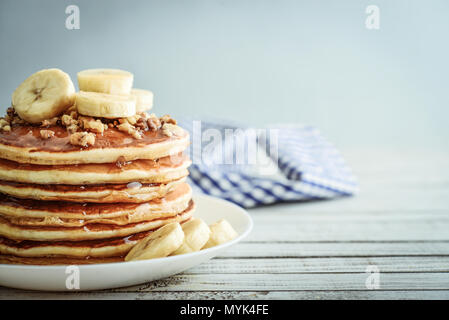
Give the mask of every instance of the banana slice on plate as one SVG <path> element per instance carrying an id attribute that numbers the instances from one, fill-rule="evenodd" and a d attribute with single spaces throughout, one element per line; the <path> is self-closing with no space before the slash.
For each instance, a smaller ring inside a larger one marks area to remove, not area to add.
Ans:
<path id="1" fill-rule="evenodd" d="M 29 77 L 17 87 L 12 96 L 12 106 L 20 117 L 24 120 L 30 123 L 38 123 L 46 119 L 52 118 L 60 114 L 74 103 L 75 93 L 75 89 L 69 75 L 59 69 L 45 69 L 35 73 Z"/>
<path id="2" fill-rule="evenodd" d="M 207 224 L 201 219 L 196 218 L 186 222 L 182 224 L 182 228 L 185 235 L 184 241 L 181 247 L 170 255 L 177 255 L 182 254 L 199 251 L 206 244 L 209 239 L 211 232 Z"/>
<path id="3" fill-rule="evenodd" d="M 79 87 L 80 91 L 85 91 L 105 93 L 112 94 L 130 94 L 133 82 L 133 74 L 129 72 L 121 70 L 115 69 L 89 69 L 80 72 L 77 74 Z"/>
<path id="4" fill-rule="evenodd" d="M 76 93 L 75 102 L 76 107 L 79 113 L 87 116 L 107 118 L 120 118 L 132 116 L 136 114 L 136 97 L 129 95 L 116 95 L 93 92 L 86 92 L 82 91 Z"/>
<path id="5" fill-rule="evenodd" d="M 166 225 L 153 232 L 141 241 L 131 249 L 125 258 L 125 261 L 143 260 L 157 258 L 165 257 L 169 255 L 179 248 L 183 244 L 184 238 L 184 233 L 179 223 L 175 222 Z"/>
<path id="6" fill-rule="evenodd" d="M 135 88 L 131 90 L 131 95 L 135 96 L 136 98 L 136 112 L 142 112 L 150 110 L 153 106 L 153 102 L 154 96 L 153 92 L 147 90 L 141 89 L 135 89 Z"/>
<path id="7" fill-rule="evenodd" d="M 224 243 L 230 241 L 238 236 L 238 234 L 227 220 L 222 219 L 209 226 L 211 231 L 210 237 L 208 241 L 202 249 L 204 249 L 219 245 Z"/>

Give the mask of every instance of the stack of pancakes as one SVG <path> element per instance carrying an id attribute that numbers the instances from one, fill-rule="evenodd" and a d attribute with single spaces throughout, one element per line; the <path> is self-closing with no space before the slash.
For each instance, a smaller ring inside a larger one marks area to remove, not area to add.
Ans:
<path id="1" fill-rule="evenodd" d="M 45 264 L 72 264 L 123 261 L 124 257 L 133 246 L 153 231 L 170 222 L 182 222 L 191 218 L 194 208 L 190 188 L 185 182 L 190 161 L 183 153 L 189 142 L 189 134 L 182 129 L 173 135 L 165 135 L 162 129 L 144 132 L 142 139 L 135 139 L 113 127 L 98 135 L 93 145 L 83 148 L 69 143 L 69 134 L 65 128 L 57 124 L 48 127 L 56 134 L 49 139 L 41 139 L 39 126 L 24 123 L 12 125 L 10 131 L 0 131 L 0 263 Z"/>

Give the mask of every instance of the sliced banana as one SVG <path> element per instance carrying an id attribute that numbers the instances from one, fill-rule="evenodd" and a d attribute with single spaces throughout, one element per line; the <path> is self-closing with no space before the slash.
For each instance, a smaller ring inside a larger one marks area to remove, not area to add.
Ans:
<path id="1" fill-rule="evenodd" d="M 143 260 L 157 258 L 165 257 L 169 255 L 179 248 L 183 244 L 184 238 L 183 230 L 178 222 L 174 222 L 166 225 L 153 232 L 141 241 L 131 249 L 125 258 L 125 261 Z"/>
<path id="2" fill-rule="evenodd" d="M 19 116 L 24 120 L 31 123 L 38 123 L 46 119 L 52 118 L 60 114 L 74 103 L 75 93 L 75 89 L 69 75 L 59 69 L 45 69 L 35 73 L 29 77 L 17 87 L 12 96 L 12 105 Z"/>
<path id="3" fill-rule="evenodd" d="M 136 114 L 136 100 L 134 96 L 128 95 L 115 95 L 93 92 L 86 92 L 83 91 L 76 93 L 75 104 L 79 114 L 89 116 L 107 118 L 120 118 L 132 116 Z"/>
<path id="4" fill-rule="evenodd" d="M 141 89 L 135 89 L 135 88 L 131 90 L 131 95 L 135 96 L 136 98 L 136 112 L 142 112 L 150 110 L 153 106 L 153 100 L 154 96 L 153 92 L 147 90 Z"/>
<path id="5" fill-rule="evenodd" d="M 209 226 L 211 231 L 211 235 L 208 241 L 203 248 L 204 249 L 219 245 L 224 243 L 230 241 L 238 236 L 238 234 L 227 220 L 222 219 Z"/>
<path id="6" fill-rule="evenodd" d="M 177 255 L 182 254 L 199 251 L 206 244 L 209 239 L 211 232 L 207 224 L 201 219 L 196 218 L 182 224 L 182 228 L 185 236 L 182 246 L 170 255 Z"/>
<path id="7" fill-rule="evenodd" d="M 77 74 L 79 87 L 80 91 L 98 92 L 102 93 L 115 94 L 130 94 L 133 82 L 133 74 L 129 72 L 121 70 L 115 69 L 89 69 L 80 72 Z"/>

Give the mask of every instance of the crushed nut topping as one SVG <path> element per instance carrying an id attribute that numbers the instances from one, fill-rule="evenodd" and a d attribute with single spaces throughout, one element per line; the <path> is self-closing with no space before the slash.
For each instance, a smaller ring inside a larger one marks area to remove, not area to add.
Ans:
<path id="1" fill-rule="evenodd" d="M 156 131 L 160 129 L 162 124 L 161 123 L 160 119 L 154 114 L 152 114 L 154 113 L 150 114 L 146 121 L 149 129 L 151 131 Z"/>
<path id="2" fill-rule="evenodd" d="M 3 131 L 11 131 L 11 125 L 17 124 L 21 124 L 25 123 L 25 121 L 21 119 L 12 107 L 11 107 L 7 109 L 7 113 L 5 117 L 4 118 L 0 118 L 0 130 Z"/>
<path id="3" fill-rule="evenodd" d="M 177 136 L 182 136 L 183 132 L 183 130 L 178 126 L 174 124 L 168 123 L 164 123 L 162 127 L 162 133 L 167 136 L 170 137 L 174 135 Z"/>
<path id="4" fill-rule="evenodd" d="M 126 132 L 131 135 L 136 139 L 142 139 L 142 133 L 128 122 L 123 122 L 117 126 L 117 129 L 120 131 Z"/>
<path id="5" fill-rule="evenodd" d="M 84 147 L 95 144 L 95 134 L 86 132 L 77 132 L 70 135 L 70 143 L 74 145 L 78 145 Z"/>
<path id="6" fill-rule="evenodd" d="M 53 117 L 55 118 L 47 119 L 43 120 L 41 124 L 41 127 L 45 127 L 52 126 L 56 125 L 57 123 L 60 119 L 57 117 Z"/>
<path id="7" fill-rule="evenodd" d="M 96 133 L 103 133 L 105 129 L 105 127 L 101 120 L 95 120 L 94 118 L 90 117 L 79 117 L 79 120 L 83 128 Z"/>
<path id="8" fill-rule="evenodd" d="M 162 125 L 166 123 L 169 124 L 171 124 L 176 125 L 177 123 L 178 122 L 174 119 L 170 117 L 172 116 L 168 115 L 165 115 L 160 118 L 160 123 L 161 121 Z"/>
<path id="9" fill-rule="evenodd" d="M 47 130 L 43 129 L 41 130 L 40 131 L 40 136 L 44 139 L 48 139 L 55 136 L 55 132 L 51 130 Z"/>
<path id="10" fill-rule="evenodd" d="M 55 136 L 55 132 L 49 129 L 53 126 L 64 126 L 70 135 L 70 144 L 86 147 L 95 144 L 96 134 L 103 134 L 106 130 L 114 128 L 122 132 L 125 132 L 138 140 L 143 138 L 144 132 L 162 130 L 163 134 L 170 137 L 174 135 L 178 136 L 182 135 L 183 130 L 177 126 L 177 121 L 169 115 L 165 115 L 159 118 L 153 113 L 151 114 L 144 112 L 126 118 L 112 119 L 98 118 L 79 115 L 76 110 L 76 106 L 72 106 L 60 116 L 44 120 L 38 125 L 43 128 L 40 132 L 42 139 L 49 139 Z M 0 118 L 0 131 L 11 131 L 13 126 L 27 123 L 19 117 L 13 107 L 7 109 L 6 117 Z"/>

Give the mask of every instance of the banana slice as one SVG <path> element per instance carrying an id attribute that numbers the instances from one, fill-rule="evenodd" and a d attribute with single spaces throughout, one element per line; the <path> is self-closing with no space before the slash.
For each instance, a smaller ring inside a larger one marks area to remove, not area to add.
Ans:
<path id="1" fill-rule="evenodd" d="M 136 112 L 142 112 L 150 110 L 153 106 L 153 100 L 154 96 L 153 92 L 147 90 L 139 89 L 132 89 L 130 94 L 136 97 Z"/>
<path id="2" fill-rule="evenodd" d="M 222 219 L 209 226 L 211 231 L 210 237 L 208 241 L 202 249 L 210 248 L 211 247 L 222 244 L 226 242 L 230 241 L 238 236 L 237 232 L 233 228 L 227 220 Z"/>
<path id="3" fill-rule="evenodd" d="M 207 242 L 209 239 L 211 232 L 207 224 L 201 219 L 196 218 L 182 224 L 182 228 L 184 232 L 185 237 L 182 246 L 170 255 L 177 255 L 182 254 L 199 251 Z"/>
<path id="4" fill-rule="evenodd" d="M 12 96 L 12 105 L 20 117 L 24 120 L 31 123 L 38 123 L 46 119 L 52 118 L 60 114 L 74 103 L 75 93 L 75 89 L 69 75 L 59 69 L 45 69 L 35 73 L 29 77 L 17 87 Z"/>
<path id="5" fill-rule="evenodd" d="M 132 116 L 136 114 L 136 100 L 134 96 L 128 95 L 115 95 L 93 92 L 85 92 L 81 91 L 81 92 L 76 93 L 75 102 L 76 107 L 79 113 L 87 116 L 107 118 L 120 118 Z"/>
<path id="6" fill-rule="evenodd" d="M 131 249 L 125 258 L 125 261 L 143 260 L 157 258 L 166 257 L 176 250 L 183 244 L 184 238 L 183 230 L 178 222 L 174 222 L 166 225 L 153 232 L 141 241 Z"/>
<path id="7" fill-rule="evenodd" d="M 129 72 L 121 70 L 115 69 L 90 69 L 82 71 L 77 74 L 79 87 L 80 91 L 98 92 L 102 93 L 115 94 L 130 94 L 133 82 L 133 74 Z"/>

